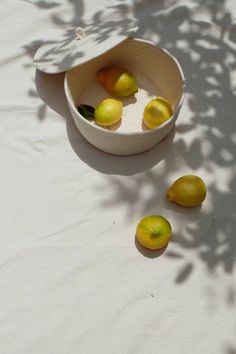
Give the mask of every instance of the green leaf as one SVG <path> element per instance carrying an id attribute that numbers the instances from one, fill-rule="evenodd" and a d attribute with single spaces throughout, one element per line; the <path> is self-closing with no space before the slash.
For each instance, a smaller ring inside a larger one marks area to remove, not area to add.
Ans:
<path id="1" fill-rule="evenodd" d="M 86 119 L 90 121 L 92 121 L 94 118 L 95 108 L 94 108 L 91 106 L 85 104 L 81 104 L 77 106 L 77 109 L 80 114 Z"/>

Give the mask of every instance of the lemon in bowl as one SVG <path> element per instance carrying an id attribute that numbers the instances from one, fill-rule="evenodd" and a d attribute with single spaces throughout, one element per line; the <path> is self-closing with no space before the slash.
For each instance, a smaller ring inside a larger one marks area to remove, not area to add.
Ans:
<path id="1" fill-rule="evenodd" d="M 117 155 L 127 155 L 136 154 L 147 150 L 153 147 L 157 144 L 172 130 L 178 117 L 185 93 L 185 80 L 182 69 L 176 59 L 170 53 L 150 42 L 135 38 L 129 38 L 105 53 L 91 60 L 68 71 L 65 76 L 65 92 L 68 104 L 76 125 L 82 135 L 93 145 L 99 149 L 106 152 Z M 77 107 L 81 103 L 95 107 L 103 100 L 109 98 L 116 98 L 115 94 L 109 94 L 99 82 L 97 76 L 100 70 L 113 67 L 122 68 L 134 76 L 139 91 L 126 97 L 118 97 L 123 104 L 122 118 L 118 124 L 113 125 L 112 129 L 106 129 L 95 122 L 87 120 L 78 112 Z M 154 129 L 147 128 L 143 121 L 144 107 L 153 99 L 159 96 L 165 98 L 171 105 L 173 113 L 169 119 Z"/>
<path id="2" fill-rule="evenodd" d="M 116 97 L 126 97 L 134 94 L 138 92 L 138 87 L 134 76 L 129 70 L 117 67 L 111 67 L 107 68 L 104 68 L 99 70 L 96 76 L 97 76 L 98 82 L 104 87 L 107 92 Z"/>
<path id="3" fill-rule="evenodd" d="M 115 99 L 109 98 L 108 99 L 102 100 L 98 105 L 95 110 L 95 121 L 98 125 L 106 127 L 113 125 L 119 121 L 121 121 L 120 120 L 122 116 L 122 111 L 123 103 Z"/>
<path id="4" fill-rule="evenodd" d="M 146 126 L 150 129 L 152 129 L 158 127 L 171 118 L 173 112 L 172 108 L 170 104 L 165 98 L 161 97 L 157 97 L 157 98 L 151 100 L 145 107 L 143 117 L 144 122 Z"/>

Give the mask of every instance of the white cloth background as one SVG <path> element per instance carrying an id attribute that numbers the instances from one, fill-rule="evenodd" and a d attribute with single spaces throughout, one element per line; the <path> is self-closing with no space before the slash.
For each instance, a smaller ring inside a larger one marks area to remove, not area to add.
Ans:
<path id="1" fill-rule="evenodd" d="M 236 173 L 235 164 L 236 126 L 235 122 L 236 102 L 236 1 L 194 0 L 189 1 L 163 0 L 136 0 L 120 3 L 123 8 L 129 4 L 132 12 L 139 22 L 138 37 L 151 40 L 167 49 L 177 57 L 183 68 L 187 81 L 187 95 L 174 131 L 160 144 L 146 153 L 129 157 L 117 157 L 100 152 L 87 143 L 76 129 L 68 110 L 63 92 L 63 74 L 50 76 L 36 71 L 31 60 L 39 45 L 68 26 L 82 24 L 92 17 L 97 21 L 107 8 L 115 4 L 110 1 L 74 0 L 1 0 L 0 5 L 0 125 L 0 177 L 0 354 L 7 354 L 180 354 L 236 354 L 236 211 L 235 207 Z M 162 214 L 171 222 L 173 229 L 173 240 L 162 255 L 142 251 L 135 243 L 135 230 L 138 220 L 146 214 Z M 208 186 L 208 196 L 202 208 L 186 209 L 169 204 L 165 199 L 165 189 L 178 177 L 189 172 L 201 176 Z"/>

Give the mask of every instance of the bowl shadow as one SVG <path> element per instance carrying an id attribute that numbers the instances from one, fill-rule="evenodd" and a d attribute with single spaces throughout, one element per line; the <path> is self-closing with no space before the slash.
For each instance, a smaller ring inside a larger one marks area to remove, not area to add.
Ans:
<path id="1" fill-rule="evenodd" d="M 45 104 L 65 119 L 66 125 L 66 130 L 71 147 L 77 156 L 85 163 L 92 168 L 104 174 L 113 174 L 129 176 L 142 172 L 153 167 L 166 157 L 166 155 L 171 149 L 175 135 L 176 130 L 175 125 L 167 136 L 155 146 L 149 150 L 135 155 L 121 156 L 109 154 L 97 149 L 93 146 L 81 135 L 76 126 L 68 106 L 64 91 L 64 74 L 60 74 L 50 75 L 36 70 L 35 79 L 36 90 L 38 95 Z"/>

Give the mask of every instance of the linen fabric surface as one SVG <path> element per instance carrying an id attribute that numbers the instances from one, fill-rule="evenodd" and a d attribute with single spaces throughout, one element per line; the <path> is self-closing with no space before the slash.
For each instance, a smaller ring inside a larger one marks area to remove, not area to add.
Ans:
<path id="1" fill-rule="evenodd" d="M 188 1 L 166 0 L 99 1 L 85 0 L 1 0 L 0 5 L 0 86 L 0 166 L 1 172 L 0 197 L 0 354 L 9 354 L 231 354 L 236 353 L 236 211 L 235 207 L 236 181 L 235 155 L 236 135 L 236 1 L 192 0 Z M 91 21 L 100 24 L 105 16 L 111 22 L 117 11 L 132 15 L 140 24 L 136 37 L 149 40 L 170 51 L 181 63 L 187 82 L 186 97 L 175 127 L 159 145 L 142 154 L 126 157 L 113 156 L 102 152 L 90 145 L 79 133 L 68 110 L 63 87 L 64 73 L 51 75 L 36 70 L 32 60 L 40 45 L 61 35 L 69 27 L 83 26 Z M 136 225 L 144 215 L 161 214 L 172 224 L 173 238 L 164 252 L 144 251 L 135 240 Z M 169 203 L 164 194 L 172 181 L 185 174 L 197 174 L 205 181 L 208 191 L 207 198 L 201 207 L 188 209 Z"/>

